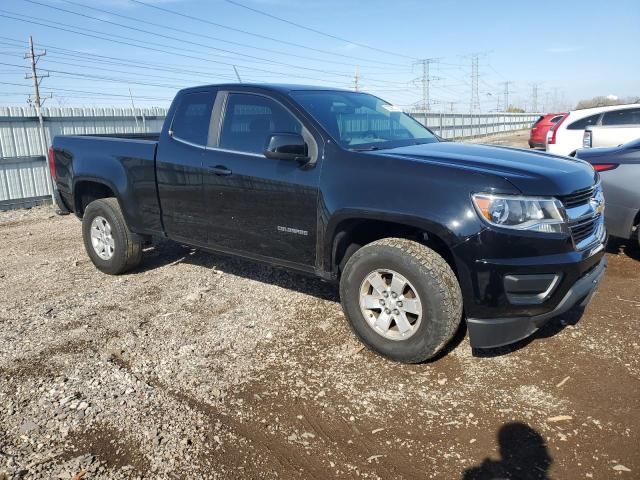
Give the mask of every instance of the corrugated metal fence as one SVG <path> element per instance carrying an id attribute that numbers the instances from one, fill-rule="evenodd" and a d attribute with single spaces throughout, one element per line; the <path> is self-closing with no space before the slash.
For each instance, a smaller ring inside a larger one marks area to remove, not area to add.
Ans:
<path id="1" fill-rule="evenodd" d="M 47 179 L 46 151 L 41 148 L 38 130 L 38 120 L 34 108 L 0 107 L 0 210 L 28 207 L 49 201 L 51 192 Z M 55 135 L 72 134 L 147 133 L 160 131 L 167 111 L 163 108 L 150 108 L 138 109 L 126 108 L 44 108 L 43 112 L 47 146 Z M 528 128 L 538 118 L 538 114 L 493 113 L 477 114 L 418 112 L 411 112 L 414 117 L 444 138 L 469 138 Z"/>
<path id="2" fill-rule="evenodd" d="M 412 116 L 442 137 L 447 139 L 462 138 L 471 138 L 497 134 L 505 132 L 530 128 L 533 123 L 539 118 L 539 114 L 531 113 L 480 113 L 476 114 L 466 113 L 437 113 L 433 112 L 421 113 L 412 112 Z"/>
<path id="3" fill-rule="evenodd" d="M 34 109 L 17 107 L 0 107 L 0 210 L 28 207 L 50 201 L 51 188 L 47 180 L 46 152 L 42 148 L 38 131 L 39 123 Z M 43 113 L 46 139 L 49 146 L 54 136 L 65 134 L 147 133 L 160 131 L 166 112 L 165 108 L 139 108 L 135 109 L 129 108 L 44 108 Z"/>

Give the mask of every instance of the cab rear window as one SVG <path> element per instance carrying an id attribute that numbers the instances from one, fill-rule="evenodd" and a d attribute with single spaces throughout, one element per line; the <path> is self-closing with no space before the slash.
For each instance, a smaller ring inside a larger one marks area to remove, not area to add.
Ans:
<path id="1" fill-rule="evenodd" d="M 207 145 L 207 139 L 214 98 L 214 94 L 210 92 L 200 92 L 196 93 L 190 93 L 183 96 L 175 112 L 171 128 L 173 132 L 174 137 L 194 144 L 203 146 Z"/>

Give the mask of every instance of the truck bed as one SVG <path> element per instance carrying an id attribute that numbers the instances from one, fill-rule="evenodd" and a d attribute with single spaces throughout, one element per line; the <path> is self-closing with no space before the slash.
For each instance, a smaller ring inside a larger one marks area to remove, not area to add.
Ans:
<path id="1" fill-rule="evenodd" d="M 160 208 L 158 202 L 155 173 L 155 159 L 159 134 L 124 134 L 56 136 L 53 143 L 56 153 L 57 187 L 65 206 L 80 216 L 82 212 L 77 209 L 73 198 L 83 195 L 82 191 L 89 184 L 101 183 L 112 192 L 120 192 L 119 198 L 128 224 L 133 231 L 139 233 L 161 232 Z"/>

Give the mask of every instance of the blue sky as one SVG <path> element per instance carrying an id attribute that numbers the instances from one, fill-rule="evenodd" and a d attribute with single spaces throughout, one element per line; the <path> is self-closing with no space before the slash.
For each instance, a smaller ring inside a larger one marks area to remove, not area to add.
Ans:
<path id="1" fill-rule="evenodd" d="M 422 102 L 421 67 L 412 64 L 419 59 L 432 57 L 430 98 L 432 110 L 468 111 L 471 94 L 471 55 L 479 57 L 479 95 L 483 112 L 504 104 L 504 82 L 509 82 L 509 103 L 531 109 L 534 84 L 538 84 L 538 108 L 571 108 L 578 100 L 598 95 L 640 96 L 640 1 L 461 1 L 436 2 L 424 0 L 370 1 L 340 0 L 237 0 L 243 4 L 339 38 L 318 34 L 268 17 L 223 0 L 142 0 L 146 3 L 254 34 L 247 34 L 125 0 L 3 0 L 0 9 L 0 105 L 24 105 L 31 85 L 24 77 L 26 62 L 22 57 L 29 34 L 33 35 L 37 50 L 47 47 L 48 55 L 40 60 L 39 67 L 51 75 L 42 82 L 43 91 L 54 94 L 47 104 L 55 106 L 126 105 L 130 89 L 136 105 L 167 105 L 179 87 L 233 81 L 235 64 L 243 81 L 271 81 L 353 87 L 357 69 L 360 88 L 407 107 Z"/>

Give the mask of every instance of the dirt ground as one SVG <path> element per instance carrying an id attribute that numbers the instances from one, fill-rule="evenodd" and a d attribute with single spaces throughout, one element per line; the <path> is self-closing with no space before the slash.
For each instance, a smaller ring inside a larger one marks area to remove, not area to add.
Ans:
<path id="1" fill-rule="evenodd" d="M 252 478 L 579 479 L 640 478 L 640 373 L 638 327 L 640 316 L 640 253 L 637 247 L 615 242 L 608 247 L 609 267 L 600 289 L 583 315 L 573 311 L 527 340 L 508 348 L 473 352 L 462 330 L 445 355 L 430 363 L 409 366 L 391 363 L 362 348 L 346 324 L 333 286 L 268 267 L 164 243 L 145 252 L 144 266 L 130 274 L 114 278 L 97 272 L 83 251 L 80 223 L 74 216 L 59 217 L 48 206 L 35 209 L 0 213 L 0 479 Z"/>

